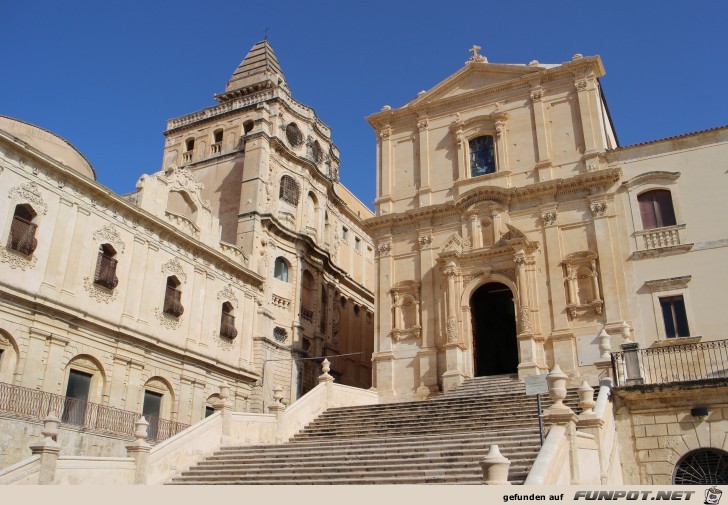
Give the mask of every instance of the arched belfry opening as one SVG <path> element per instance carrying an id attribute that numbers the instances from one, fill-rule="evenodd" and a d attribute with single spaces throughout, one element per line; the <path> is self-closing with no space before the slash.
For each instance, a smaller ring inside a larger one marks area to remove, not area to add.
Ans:
<path id="1" fill-rule="evenodd" d="M 483 285 L 474 292 L 470 300 L 473 334 L 473 350 L 474 376 L 483 376 L 518 373 L 518 344 L 516 336 L 516 321 L 513 294 L 509 287 L 499 282 L 491 282 Z"/>

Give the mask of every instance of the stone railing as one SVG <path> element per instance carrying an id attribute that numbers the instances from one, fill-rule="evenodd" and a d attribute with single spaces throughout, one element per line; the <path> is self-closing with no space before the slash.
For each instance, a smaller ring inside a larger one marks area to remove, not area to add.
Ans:
<path id="1" fill-rule="evenodd" d="M 210 148 L 211 154 L 220 154 L 222 149 L 222 144 L 221 142 L 217 142 L 210 145 Z"/>
<path id="2" fill-rule="evenodd" d="M 188 218 L 184 216 L 179 215 L 169 211 L 170 210 L 165 210 L 165 216 L 168 221 L 176 227 L 187 234 L 195 237 L 199 236 L 200 229 Z"/>
<path id="3" fill-rule="evenodd" d="M 286 310 L 290 310 L 291 304 L 291 300 L 282 297 L 275 294 L 273 294 L 272 297 L 272 304 L 277 307 Z"/>
<path id="4" fill-rule="evenodd" d="M 232 259 L 245 266 L 248 266 L 248 258 L 241 248 L 232 244 L 225 242 L 221 241 L 219 244 L 221 252 Z"/>
<path id="5" fill-rule="evenodd" d="M 229 386 L 225 383 L 220 386 L 219 399 L 213 414 L 154 447 L 147 443 L 149 423 L 142 417 L 134 423 L 134 442 L 127 445 L 127 458 L 77 457 L 59 457 L 58 429 L 59 419 L 52 413 L 44 419 L 43 440 L 31 446 L 32 457 L 0 471 L 0 484 L 78 484 L 95 485 L 138 484 L 161 484 L 196 463 L 224 445 L 254 445 L 284 443 L 329 408 L 375 404 L 380 402 L 377 392 L 335 384 L 330 373 L 330 363 L 324 359 L 319 385 L 288 407 L 282 404 L 282 387 L 274 387 L 274 401 L 268 408 L 269 414 L 255 414 L 232 411 Z"/>
<path id="6" fill-rule="evenodd" d="M 600 384 L 597 400 L 593 399 L 594 390 L 585 381 L 579 389 L 581 414 L 577 416 L 563 401 L 567 393 L 566 387 L 567 375 L 562 372 L 559 366 L 555 365 L 553 370 L 548 374 L 549 396 L 555 403 L 544 412 L 543 417 L 545 424 L 549 426 L 548 434 L 526 479 L 524 485 L 622 484 L 621 466 L 616 448 L 617 438 L 611 403 L 609 399 L 612 383 L 611 379 L 603 379 Z"/>
<path id="7" fill-rule="evenodd" d="M 637 231 L 634 234 L 638 251 L 654 251 L 667 248 L 674 248 L 680 246 L 687 246 L 684 236 L 686 228 L 685 223 L 680 225 Z"/>

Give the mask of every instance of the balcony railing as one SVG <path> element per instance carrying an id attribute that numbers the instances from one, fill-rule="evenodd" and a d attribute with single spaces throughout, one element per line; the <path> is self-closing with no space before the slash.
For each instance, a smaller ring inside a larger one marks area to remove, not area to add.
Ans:
<path id="1" fill-rule="evenodd" d="M 306 308 L 301 308 L 301 312 L 300 314 L 302 319 L 309 322 L 313 322 L 313 311 L 310 310 Z"/>
<path id="2" fill-rule="evenodd" d="M 8 240 L 7 247 L 28 256 L 34 252 L 37 246 L 37 240 L 35 236 L 37 225 L 19 216 L 14 216 L 12 221 Z"/>
<path id="3" fill-rule="evenodd" d="M 4 383 L 0 383 L 0 412 L 8 413 L 27 418 L 42 419 L 54 411 L 59 416 L 62 423 L 79 426 L 85 428 L 108 432 L 132 437 L 135 429 L 134 424 L 141 414 L 86 401 Z M 148 441 L 159 442 L 166 439 L 187 428 L 189 425 L 149 416 Z"/>
<path id="4" fill-rule="evenodd" d="M 672 345 L 643 349 L 639 349 L 637 344 L 623 344 L 623 351 L 611 353 L 613 375 L 617 386 L 626 386 L 644 384 L 664 384 L 696 381 L 720 378 L 728 378 L 728 340 L 720 340 L 696 343 Z"/>

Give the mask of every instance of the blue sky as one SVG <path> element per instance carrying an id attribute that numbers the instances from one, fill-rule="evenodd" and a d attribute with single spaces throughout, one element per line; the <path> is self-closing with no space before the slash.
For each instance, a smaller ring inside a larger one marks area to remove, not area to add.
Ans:
<path id="1" fill-rule="evenodd" d="M 349 1 L 207 2 L 196 1 L 40 2 L 5 2 L 2 8 L 0 94 L 0 114 L 15 117 L 53 131 L 73 143 L 94 165 L 100 182 L 120 194 L 131 191 L 140 174 L 160 170 L 165 120 L 210 106 L 250 47 L 263 37 L 265 27 L 294 97 L 315 109 L 320 118 L 332 128 L 332 137 L 341 150 L 341 180 L 367 205 L 374 200 L 375 135 L 363 117 L 380 110 L 383 105 L 400 106 L 461 68 L 469 55 L 468 48 L 477 43 L 492 63 L 527 63 L 535 58 L 544 64 L 568 61 L 574 53 L 602 56 L 607 72 L 602 82 L 621 145 L 625 145 L 728 124 L 728 105 L 723 88 L 728 77 L 726 30 L 727 2 L 625 1 L 601 2 L 574 1 L 554 2 L 441 2 Z"/>

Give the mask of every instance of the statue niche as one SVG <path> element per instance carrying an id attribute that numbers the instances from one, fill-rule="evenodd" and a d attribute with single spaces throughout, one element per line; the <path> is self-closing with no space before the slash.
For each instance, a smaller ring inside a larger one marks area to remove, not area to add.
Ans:
<path id="1" fill-rule="evenodd" d="M 420 284 L 415 281 L 402 281 L 391 288 L 390 293 L 392 300 L 392 338 L 396 341 L 412 338 L 419 338 L 421 335 L 420 312 Z"/>

